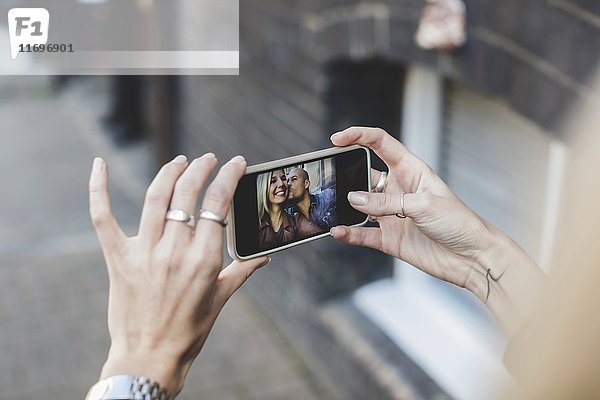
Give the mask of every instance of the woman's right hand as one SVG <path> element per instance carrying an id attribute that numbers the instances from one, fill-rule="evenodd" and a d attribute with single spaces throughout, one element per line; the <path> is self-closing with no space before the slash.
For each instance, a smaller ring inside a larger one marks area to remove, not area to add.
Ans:
<path id="1" fill-rule="evenodd" d="M 376 217 L 380 227 L 351 227 L 339 226 L 332 228 L 331 233 L 334 238 L 342 242 L 374 248 L 403 260 L 431 275 L 469 290 L 485 302 L 507 331 L 511 330 L 512 311 L 506 311 L 506 307 L 519 307 L 525 297 L 529 302 L 529 295 L 523 293 L 517 281 L 521 278 L 538 280 L 542 271 L 517 244 L 466 206 L 433 171 L 429 166 L 409 151 L 398 141 L 379 128 L 352 127 L 332 135 L 331 140 L 337 146 L 359 144 L 370 148 L 390 167 L 384 193 L 350 192 L 348 199 L 354 208 L 366 214 Z M 516 286 L 504 290 L 500 281 L 496 282 L 487 278 L 488 270 L 491 276 L 496 278 L 506 273 L 507 277 L 502 279 Z M 524 277 L 509 268 L 516 269 L 514 264 L 528 267 L 519 269 L 529 274 Z M 397 217 L 396 213 L 402 213 L 402 193 L 404 193 L 404 209 L 405 219 Z M 499 298 L 489 299 L 491 289 L 496 289 Z M 375 170 L 372 174 L 376 181 L 380 173 Z M 500 304 L 500 300 L 506 300 L 506 304 Z"/>

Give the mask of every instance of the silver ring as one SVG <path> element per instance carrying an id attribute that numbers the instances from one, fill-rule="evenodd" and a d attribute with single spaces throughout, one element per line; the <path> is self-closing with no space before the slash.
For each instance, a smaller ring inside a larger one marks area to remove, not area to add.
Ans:
<path id="1" fill-rule="evenodd" d="M 216 222 L 222 226 L 222 227 L 226 227 L 228 223 L 228 221 L 224 218 L 220 216 L 212 211 L 204 209 L 201 209 L 198 215 L 198 219 L 203 219 L 210 220 Z"/>
<path id="2" fill-rule="evenodd" d="M 385 186 L 387 178 L 387 174 L 386 172 L 382 172 L 378 180 L 376 185 L 373 189 L 373 192 L 376 193 L 380 193 L 384 191 Z"/>
<path id="3" fill-rule="evenodd" d="M 396 212 L 395 214 L 398 218 L 402 218 L 402 219 L 406 218 L 406 216 L 404 212 L 404 193 L 405 195 L 404 191 L 401 196 L 401 203 L 400 201 L 401 206 L 401 210 L 400 212 Z"/>
<path id="4" fill-rule="evenodd" d="M 195 226 L 195 216 L 189 214 L 183 210 L 179 209 L 172 209 L 167 212 L 165 219 L 168 220 L 180 222 L 184 222 L 187 226 L 193 229 Z"/>

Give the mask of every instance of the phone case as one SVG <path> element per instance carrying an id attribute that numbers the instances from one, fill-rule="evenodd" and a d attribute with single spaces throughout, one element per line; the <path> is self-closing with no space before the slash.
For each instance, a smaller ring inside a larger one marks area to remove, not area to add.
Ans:
<path id="1" fill-rule="evenodd" d="M 356 145 L 345 147 L 338 147 L 316 151 L 282 159 L 259 164 L 247 167 L 245 175 L 265 171 L 265 172 L 275 168 L 293 164 L 299 164 L 309 160 L 327 157 L 358 149 L 362 149 L 366 152 L 367 166 L 367 184 L 370 192 L 371 184 L 371 179 L 370 175 L 371 161 L 369 149 L 363 146 Z M 227 226 L 227 247 L 230 257 L 236 260 L 246 260 L 277 252 L 302 244 L 331 235 L 327 232 L 287 244 L 277 248 L 263 251 L 250 256 L 241 256 L 237 254 L 235 239 L 235 217 L 233 199 L 228 216 L 229 222 Z M 363 226 L 369 221 L 367 216 L 364 221 L 352 226 Z"/>

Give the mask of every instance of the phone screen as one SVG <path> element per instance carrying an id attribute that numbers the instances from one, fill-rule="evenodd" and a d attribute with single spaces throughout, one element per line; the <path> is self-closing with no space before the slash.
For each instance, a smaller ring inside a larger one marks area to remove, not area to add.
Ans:
<path id="1" fill-rule="evenodd" d="M 235 219 L 235 233 L 237 252 L 241 257 L 247 257 L 265 251 L 271 250 L 326 233 L 335 225 L 355 225 L 364 222 L 367 216 L 353 209 L 347 200 L 348 192 L 357 190 L 368 191 L 368 176 L 367 153 L 362 149 L 355 149 L 350 151 L 327 157 L 308 160 L 300 164 L 286 165 L 269 170 L 245 175 L 238 184 L 233 203 Z"/>

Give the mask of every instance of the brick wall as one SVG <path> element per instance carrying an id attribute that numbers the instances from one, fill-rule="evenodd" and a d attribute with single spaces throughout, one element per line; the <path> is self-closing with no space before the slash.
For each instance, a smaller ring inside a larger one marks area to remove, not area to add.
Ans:
<path id="1" fill-rule="evenodd" d="M 377 55 L 401 62 L 426 64 L 448 77 L 463 82 L 482 92 L 503 98 L 518 112 L 535 121 L 550 131 L 558 131 L 565 116 L 575 101 L 591 96 L 588 83 L 597 68 L 600 57 L 600 7 L 595 0 L 505 0 L 466 0 L 469 42 L 464 48 L 455 53 L 422 51 L 414 45 L 413 38 L 424 2 L 417 0 L 402 0 L 391 2 L 366 2 L 326 1 L 302 15 L 306 29 L 302 50 L 321 60 L 340 58 L 361 58 Z"/>
<path id="2" fill-rule="evenodd" d="M 454 54 L 422 51 L 415 46 L 412 40 L 424 2 L 420 0 L 370 1 L 320 0 L 297 0 L 275 1 L 244 0 L 240 2 L 240 76 L 182 77 L 179 83 L 180 92 L 176 148 L 188 154 L 199 154 L 212 150 L 223 160 L 240 153 L 252 164 L 328 147 L 331 131 L 353 124 L 380 125 L 399 136 L 403 66 L 412 63 L 428 65 L 449 78 L 460 81 L 482 92 L 502 98 L 517 111 L 550 131 L 558 132 L 564 117 L 576 100 L 590 96 L 587 84 L 597 67 L 600 56 L 600 7 L 597 0 L 467 0 L 469 42 L 464 48 Z M 328 300 L 349 294 L 360 285 L 391 274 L 390 259 L 372 251 L 343 246 L 328 238 L 274 256 L 269 268 L 257 272 L 247 287 L 304 349 L 316 349 L 314 356 L 328 366 L 332 366 L 316 311 Z M 348 394 L 346 398 L 364 398 L 367 388 Z M 338 355 L 333 363 L 344 361 Z M 381 390 L 374 390 L 382 399 Z"/>

